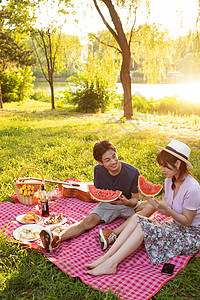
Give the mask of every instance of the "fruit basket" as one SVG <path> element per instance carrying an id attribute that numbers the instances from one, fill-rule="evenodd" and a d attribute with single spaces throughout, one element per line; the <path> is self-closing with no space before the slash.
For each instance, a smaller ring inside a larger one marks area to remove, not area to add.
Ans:
<path id="1" fill-rule="evenodd" d="M 17 196 L 18 199 L 20 203 L 27 205 L 32 205 L 36 203 L 37 203 L 38 198 L 37 195 L 38 193 L 41 189 L 41 185 L 44 184 L 44 178 L 40 170 L 36 168 L 32 167 L 27 167 L 20 171 L 16 179 L 15 184 L 15 188 Z M 35 170 L 40 173 L 41 179 L 33 179 L 30 177 L 21 178 L 20 176 L 26 169 L 30 169 Z"/>

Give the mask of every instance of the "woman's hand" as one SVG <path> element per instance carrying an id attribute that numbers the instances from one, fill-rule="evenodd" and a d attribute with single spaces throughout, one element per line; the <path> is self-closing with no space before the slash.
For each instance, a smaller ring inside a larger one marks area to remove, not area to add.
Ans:
<path id="1" fill-rule="evenodd" d="M 166 199 L 163 193 L 162 195 L 162 199 L 161 201 L 157 200 L 154 196 L 152 197 L 148 197 L 144 196 L 140 193 L 139 192 L 139 197 L 148 201 L 148 203 L 149 203 L 158 211 L 167 216 L 169 216 L 169 210 L 168 212 L 169 207 L 166 201 Z"/>
<path id="2" fill-rule="evenodd" d="M 169 209 L 171 208 L 169 207 L 165 197 L 163 193 L 162 195 L 162 199 L 163 200 L 159 201 L 154 197 L 152 198 L 154 199 L 156 204 L 155 203 L 155 207 L 158 211 L 167 216 L 170 216 Z"/>

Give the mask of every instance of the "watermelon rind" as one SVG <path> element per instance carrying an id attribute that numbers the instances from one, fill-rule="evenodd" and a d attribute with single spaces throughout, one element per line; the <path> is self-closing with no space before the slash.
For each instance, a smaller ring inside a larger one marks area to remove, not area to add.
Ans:
<path id="1" fill-rule="evenodd" d="M 93 185 L 88 185 L 88 190 L 91 197 L 95 200 L 99 202 L 111 202 L 115 201 L 121 196 L 122 192 L 123 191 L 115 190 L 117 191 L 108 190 L 98 189 Z M 94 195 L 94 191 L 101 191 L 101 193 L 108 192 L 112 192 L 115 194 L 114 199 L 112 195 L 112 198 L 103 199 L 97 198 L 99 197 Z"/>
<path id="2" fill-rule="evenodd" d="M 157 196 L 161 194 L 163 190 L 163 186 L 160 184 L 153 184 L 153 183 L 146 180 L 143 176 L 139 176 L 138 181 L 138 187 L 141 193 L 142 194 L 147 197 L 152 197 Z M 151 187 L 151 194 L 149 191 L 147 195 L 147 192 L 145 192 L 145 186 Z"/>

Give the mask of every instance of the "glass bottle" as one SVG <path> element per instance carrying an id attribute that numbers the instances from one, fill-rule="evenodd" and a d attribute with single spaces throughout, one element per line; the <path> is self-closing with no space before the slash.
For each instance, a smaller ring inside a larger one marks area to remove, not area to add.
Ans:
<path id="1" fill-rule="evenodd" d="M 41 202 L 42 216 L 44 217 L 48 217 L 49 215 L 49 208 L 48 201 L 48 197 L 45 191 L 45 187 L 43 183 L 41 186 L 41 196 L 40 200 Z"/>

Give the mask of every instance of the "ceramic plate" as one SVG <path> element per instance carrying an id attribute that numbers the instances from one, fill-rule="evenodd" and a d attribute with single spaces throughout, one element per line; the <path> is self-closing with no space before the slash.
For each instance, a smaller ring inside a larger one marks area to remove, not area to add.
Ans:
<path id="1" fill-rule="evenodd" d="M 44 222 L 45 224 L 50 226 L 55 225 L 61 225 L 67 222 L 67 218 L 65 217 L 63 217 L 61 221 L 58 223 L 53 224 L 49 224 L 47 223 L 50 218 L 51 217 L 49 217 L 45 219 Z M 57 218 L 59 215 L 54 216 Z"/>
<path id="2" fill-rule="evenodd" d="M 17 221 L 22 224 L 34 224 L 40 221 L 41 219 L 41 217 L 37 215 L 39 218 L 39 220 L 37 222 L 33 223 L 23 222 L 21 221 L 22 219 L 26 214 L 21 214 L 23 215 L 18 215 L 16 218 Z"/>
<path id="3" fill-rule="evenodd" d="M 28 225 L 23 225 L 14 230 L 13 235 L 13 237 L 17 240 L 21 241 L 22 242 L 34 241 L 38 239 L 41 236 L 39 235 L 41 230 L 45 228 L 44 227 L 36 224 L 30 224 Z"/>

